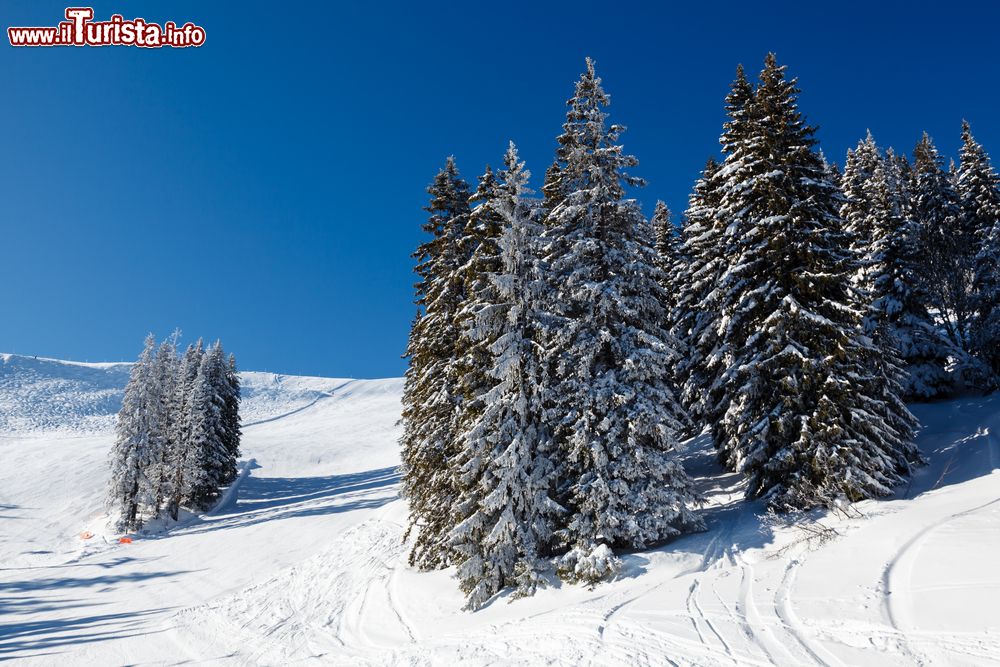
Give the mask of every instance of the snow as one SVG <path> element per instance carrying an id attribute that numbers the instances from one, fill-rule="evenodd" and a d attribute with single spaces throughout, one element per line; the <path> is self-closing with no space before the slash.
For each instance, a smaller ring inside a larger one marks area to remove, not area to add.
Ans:
<path id="1" fill-rule="evenodd" d="M 702 513 L 709 529 L 650 551 L 623 555 L 619 579 L 592 587 L 553 584 L 533 597 L 510 602 L 506 594 L 476 613 L 462 612 L 463 598 L 450 571 L 422 573 L 407 567 L 401 536 L 407 509 L 397 494 L 400 379 L 358 380 L 289 377 L 266 373 L 243 373 L 245 412 L 244 468 L 235 488 L 211 513 L 188 516 L 165 532 L 157 528 L 122 545 L 101 525 L 113 413 L 127 375 L 127 365 L 85 365 L 4 355 L 0 370 L 0 584 L 0 656 L 39 665 L 174 663 L 186 660 L 215 664 L 527 664 L 830 665 L 993 664 L 1000 653 L 1000 568 L 1000 396 L 913 406 L 924 427 L 917 442 L 930 461 L 893 499 L 860 503 L 840 513 L 814 513 L 796 524 L 768 520 L 757 503 L 743 503 L 738 477 L 720 472 L 704 436 L 690 442 L 684 462 L 709 501 Z"/>

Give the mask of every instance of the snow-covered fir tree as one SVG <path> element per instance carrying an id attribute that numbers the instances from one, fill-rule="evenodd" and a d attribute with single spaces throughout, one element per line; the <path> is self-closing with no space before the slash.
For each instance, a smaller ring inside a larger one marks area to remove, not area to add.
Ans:
<path id="1" fill-rule="evenodd" d="M 458 385 L 457 391 L 461 401 L 454 429 L 457 435 L 468 430 L 485 408 L 485 394 L 494 383 L 490 373 L 492 358 L 490 347 L 493 342 L 478 335 L 476 322 L 481 312 L 497 303 L 499 297 L 491 276 L 500 270 L 502 260 L 498 243 L 504 223 L 503 215 L 499 208 L 501 181 L 488 165 L 479 180 L 477 189 L 470 198 L 471 211 L 464 231 L 459 240 L 459 255 L 463 263 L 458 270 L 462 291 L 462 303 L 457 315 L 458 326 L 457 337 L 453 354 Z"/>
<path id="2" fill-rule="evenodd" d="M 205 352 L 201 341 L 189 347 L 182 360 L 177 358 L 178 331 L 157 347 L 152 333 L 147 337 L 142 355 L 132 368 L 116 427 L 116 441 L 111 453 L 111 480 L 109 484 L 108 503 L 114 514 L 120 516 L 119 529 L 130 530 L 140 527 L 144 517 L 156 517 L 161 511 L 176 521 L 182 503 L 194 509 L 205 509 L 220 489 L 234 480 L 239 447 L 239 385 L 234 356 L 227 361 L 219 341 Z"/>
<path id="3" fill-rule="evenodd" d="M 718 199 L 713 184 L 719 165 L 713 157 L 707 161 L 690 197 L 681 234 L 682 241 L 679 252 L 685 258 L 674 280 L 676 295 L 671 321 L 674 335 L 685 344 L 685 355 L 677 366 L 676 372 L 680 386 L 680 397 L 690 416 L 699 427 L 711 422 L 710 414 L 715 405 L 710 389 L 718 366 L 713 356 L 718 338 L 717 307 L 720 294 L 718 287 L 727 259 L 722 250 L 723 229 L 716 213 Z"/>
<path id="4" fill-rule="evenodd" d="M 880 164 L 882 160 L 881 154 L 870 131 L 854 149 L 848 151 L 840 185 L 844 198 L 841 214 L 855 254 L 862 259 L 862 273 L 865 269 L 864 258 L 868 253 L 873 241 L 873 222 L 865 189 L 875 170 Z M 859 275 L 860 281 L 865 279 Z"/>
<path id="5" fill-rule="evenodd" d="M 230 354 L 228 358 L 220 387 L 224 404 L 222 416 L 225 435 L 225 444 L 228 457 L 228 461 L 224 475 L 221 481 L 224 485 L 232 483 L 238 474 L 236 464 L 241 453 L 240 446 L 242 434 L 239 409 L 241 398 L 241 386 L 235 356 Z"/>
<path id="6" fill-rule="evenodd" d="M 653 230 L 655 247 L 659 264 L 665 274 L 666 282 L 665 286 L 672 301 L 668 305 L 671 309 L 676 301 L 676 289 L 680 287 L 676 279 L 686 263 L 686 259 L 681 252 L 681 239 L 677 228 L 673 222 L 673 215 L 668 206 L 662 201 L 658 200 L 654 208 L 654 213 L 650 220 Z"/>
<path id="7" fill-rule="evenodd" d="M 157 419 L 161 434 L 160 440 L 161 446 L 149 471 L 149 477 L 152 481 L 155 489 L 155 498 L 154 505 L 158 513 L 163 506 L 169 492 L 171 477 L 170 459 L 172 450 L 177 446 L 173 437 L 175 433 L 175 423 L 180 413 L 181 405 L 178 401 L 176 386 L 179 370 L 179 361 L 177 357 L 177 342 L 181 333 L 176 330 L 173 335 L 160 344 L 155 361 L 155 371 L 159 389 L 160 407 Z"/>
<path id="8" fill-rule="evenodd" d="M 132 367 L 115 428 L 115 442 L 110 455 L 111 472 L 107 497 L 107 504 L 113 515 L 117 517 L 117 529 L 127 531 L 142 527 L 142 510 L 152 505 L 155 500 L 155 481 L 149 477 L 163 447 L 163 435 L 158 419 L 160 415 L 160 389 L 156 369 L 156 341 L 151 333 L 146 339 L 143 351 Z"/>
<path id="9" fill-rule="evenodd" d="M 170 437 L 173 444 L 168 457 L 170 473 L 167 494 L 168 501 L 165 509 L 170 518 L 177 521 L 180 508 L 186 496 L 189 481 L 186 477 L 186 468 L 193 427 L 192 415 L 188 407 L 205 351 L 202 339 L 198 339 L 196 343 L 188 346 L 178 366 L 178 375 L 174 387 L 174 401 L 178 411 L 177 417 L 173 421 L 172 433 Z"/>
<path id="10" fill-rule="evenodd" d="M 617 144 L 623 127 L 606 123 L 609 100 L 589 58 L 586 70 L 577 83 L 557 150 L 556 163 L 545 189 L 548 211 L 544 233 L 546 272 L 545 308 L 551 319 L 547 326 L 545 361 L 551 373 L 545 396 L 559 452 L 559 502 L 569 510 L 569 521 L 556 533 L 569 552 L 561 559 L 560 574 L 570 579 L 594 579 L 605 575 L 613 557 L 608 547 L 640 548 L 661 541 L 699 523 L 689 506 L 697 499 L 687 475 L 673 454 L 679 433 L 688 422 L 670 384 L 679 344 L 666 329 L 668 298 L 657 259 L 652 230 L 634 200 L 626 199 L 626 187 L 642 184 L 625 171 L 638 163 Z"/>
<path id="11" fill-rule="evenodd" d="M 970 339 L 973 350 L 995 376 L 1000 373 L 1000 181 L 986 152 L 973 136 L 968 122 L 963 122 L 959 165 L 955 185 L 967 226 L 972 229 L 975 236 L 975 258 L 973 278 L 974 318 Z"/>
<path id="12" fill-rule="evenodd" d="M 919 225 L 913 218 L 912 176 L 909 162 L 889 149 L 883 157 L 870 133 L 848 157 L 843 178 L 844 200 L 841 212 L 852 235 L 852 246 L 861 258 L 861 270 L 856 276 L 858 287 L 868 292 L 867 329 L 885 349 L 886 359 L 891 355 L 902 368 L 901 391 L 904 398 L 928 398 L 949 390 L 951 381 L 947 368 L 951 345 L 928 311 L 923 275 L 926 259 L 922 249 L 924 241 Z"/>
<path id="13" fill-rule="evenodd" d="M 949 173 L 944 167 L 944 162 L 926 132 L 915 148 L 912 176 L 913 216 L 918 228 L 920 245 L 919 254 L 923 259 L 920 269 L 927 304 L 947 334 L 959 363 L 964 363 L 963 352 L 970 350 L 969 333 L 973 310 L 972 286 L 975 260 L 975 235 L 970 221 L 961 214 L 961 207 Z"/>
<path id="14" fill-rule="evenodd" d="M 758 232 L 746 223 L 755 212 L 749 206 L 760 203 L 752 196 L 742 200 L 738 195 L 742 184 L 755 183 L 762 173 L 763 163 L 758 159 L 762 144 L 758 116 L 761 107 L 756 103 L 754 92 L 742 66 L 738 66 L 736 75 L 725 101 L 726 119 L 720 141 L 725 160 L 704 186 L 705 194 L 712 197 L 712 206 L 703 215 L 711 214 L 713 229 L 704 241 L 704 275 L 694 297 L 703 298 L 698 328 L 692 338 L 698 364 L 685 384 L 684 395 L 691 397 L 693 410 L 700 416 L 704 424 L 714 429 L 719 461 L 729 469 L 738 469 L 742 454 L 735 439 L 720 437 L 720 426 L 727 409 L 741 397 L 742 387 L 733 383 L 729 375 L 740 338 L 732 335 L 732 315 L 725 308 L 738 297 L 746 283 L 739 266 L 743 244 L 750 242 L 748 235 Z"/>
<path id="15" fill-rule="evenodd" d="M 463 237 L 470 213 L 470 187 L 460 176 L 453 158 L 449 158 L 428 190 L 432 200 L 426 210 L 431 214 L 423 230 L 432 237 L 419 247 L 415 255 L 419 280 L 416 286 L 416 301 L 419 311 L 411 330 L 406 353 L 409 363 L 404 382 L 402 420 L 402 494 L 408 500 L 410 511 L 408 532 L 417 528 L 409 562 L 423 569 L 446 567 L 451 561 L 449 534 L 454 525 L 457 501 L 455 459 L 459 449 L 456 427 L 461 396 L 456 350 L 458 335 L 458 315 L 465 301 L 460 269 L 465 263 Z"/>
<path id="16" fill-rule="evenodd" d="M 769 54 L 749 109 L 750 122 L 719 172 L 720 210 L 735 252 L 722 284 L 724 291 L 721 336 L 729 361 L 721 380 L 728 388 L 725 414 L 713 430 L 725 460 L 748 476 L 748 496 L 766 498 L 772 508 L 783 510 L 829 505 L 843 497 L 854 500 L 886 494 L 907 475 L 912 448 L 906 433 L 884 423 L 887 386 L 879 386 L 869 364 L 881 351 L 861 330 L 862 312 L 850 285 L 859 267 L 838 212 L 843 201 L 825 162 L 815 148 L 814 129 L 805 124 L 797 107 L 797 82 L 785 79 L 784 68 Z"/>
<path id="17" fill-rule="evenodd" d="M 914 275 L 911 262 L 913 227 L 903 216 L 898 172 L 892 153 L 883 158 L 870 132 L 853 156 L 849 155 L 843 176 L 844 198 L 841 214 L 848 223 L 848 229 L 864 235 L 867 243 L 859 244 L 854 236 L 851 244 L 861 255 L 862 268 L 855 288 L 856 298 L 864 309 L 863 328 L 878 352 L 867 357 L 866 368 L 869 374 L 857 380 L 869 383 L 869 393 L 873 399 L 869 409 L 876 414 L 881 414 L 882 423 L 894 438 L 904 466 L 922 460 L 912 443 L 918 423 L 903 401 L 909 377 L 902 367 L 901 348 L 911 355 L 916 351 L 912 342 L 926 340 L 928 335 L 936 332 L 925 311 L 921 312 L 918 304 L 912 304 Z"/>
<path id="18" fill-rule="evenodd" d="M 503 232 L 498 241 L 500 265 L 486 277 L 492 286 L 490 303 L 481 302 L 470 325 L 470 336 L 489 352 L 488 376 L 492 382 L 473 398 L 481 405 L 462 436 L 461 476 L 466 496 L 463 500 L 462 521 L 451 531 L 459 578 L 470 608 L 477 608 L 505 587 L 516 586 L 518 595 L 532 594 L 543 566 L 541 558 L 549 552 L 553 531 L 563 510 L 553 499 L 556 469 L 549 434 L 544 422 L 541 390 L 544 378 L 538 351 L 538 301 L 541 291 L 537 269 L 540 228 L 533 220 L 525 197 L 529 175 L 512 142 L 504 158 L 505 167 L 490 197 L 480 206 L 488 206 L 497 216 Z"/>
<path id="19" fill-rule="evenodd" d="M 652 225 L 658 264 L 662 275 L 664 291 L 669 300 L 665 303 L 667 319 L 663 326 L 675 337 L 677 360 L 671 369 L 671 386 L 675 388 L 678 400 L 683 407 L 683 385 L 687 375 L 686 367 L 693 355 L 688 343 L 688 338 L 682 331 L 683 326 L 676 319 L 681 310 L 688 284 L 692 261 L 683 251 L 683 240 L 678 227 L 674 224 L 672 212 L 663 201 L 657 201 L 650 223 Z M 687 427 L 679 433 L 685 437 L 693 435 L 700 427 L 688 411 Z"/>
<path id="20" fill-rule="evenodd" d="M 182 470 L 182 502 L 189 507 L 201 510 L 208 509 L 217 497 L 231 463 L 227 446 L 224 419 L 225 403 L 218 390 L 226 372 L 227 364 L 220 344 L 215 343 L 203 355 L 190 392 L 185 403 L 184 410 L 188 431 L 183 449 Z"/>

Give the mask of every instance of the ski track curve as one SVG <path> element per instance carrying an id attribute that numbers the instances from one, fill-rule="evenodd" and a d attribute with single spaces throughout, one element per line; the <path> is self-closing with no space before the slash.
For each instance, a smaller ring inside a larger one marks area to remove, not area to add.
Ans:
<path id="1" fill-rule="evenodd" d="M 798 616 L 793 607 L 791 595 L 798 569 L 802 562 L 797 558 L 793 558 L 786 566 L 780 583 L 775 592 L 774 605 L 776 613 L 782 622 L 786 630 L 816 663 L 825 667 L 839 667 L 842 662 L 820 644 L 812 639 L 809 632 Z"/>
<path id="2" fill-rule="evenodd" d="M 910 636 L 918 634 L 912 626 L 908 607 L 913 605 L 908 600 L 912 588 L 911 584 L 914 566 L 924 543 L 930 534 L 952 521 L 975 513 L 1000 503 L 1000 497 L 961 511 L 950 514 L 920 529 L 905 542 L 886 563 L 881 581 L 882 599 L 882 607 L 891 627 L 898 635 L 905 650 L 917 664 L 937 664 L 943 660 L 943 656 L 939 656 L 935 649 L 916 649 Z M 934 643 L 920 642 L 929 645 Z"/>
<path id="3" fill-rule="evenodd" d="M 737 553 L 736 557 L 739 562 L 742 576 L 738 600 L 740 610 L 746 620 L 752 641 L 768 659 L 770 663 L 775 665 L 788 664 L 800 664 L 798 660 L 783 646 L 772 638 L 770 630 L 764 621 L 754 599 L 754 570 L 752 566 L 741 554 Z M 783 663 L 778 661 L 782 656 L 786 659 Z"/>

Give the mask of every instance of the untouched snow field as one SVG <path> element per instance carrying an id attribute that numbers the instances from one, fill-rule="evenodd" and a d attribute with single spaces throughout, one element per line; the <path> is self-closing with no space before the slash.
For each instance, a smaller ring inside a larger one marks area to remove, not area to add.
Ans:
<path id="1" fill-rule="evenodd" d="M 407 508 L 398 497 L 397 450 L 400 380 L 344 380 L 244 373 L 245 474 L 216 510 L 120 546 L 103 526 L 102 504 L 113 417 L 128 372 L 127 365 L 72 363 L 0 355 L 0 659 L 57 665 L 179 664 L 184 663 L 281 665 L 305 662 L 340 664 L 539 665 L 1000 665 L 1000 439 L 1000 396 L 915 406 L 924 427 L 917 442 L 931 461 L 895 499 L 866 503 L 795 526 L 771 523 L 756 504 L 742 503 L 739 479 L 719 472 L 704 438 L 693 441 L 684 457 L 708 496 L 707 532 L 683 537 L 657 550 L 626 555 L 623 577 L 593 588 L 554 585 L 525 600 L 498 599 L 478 613 L 461 612 L 462 598 L 448 572 L 420 573 L 407 567 L 401 537 Z"/>

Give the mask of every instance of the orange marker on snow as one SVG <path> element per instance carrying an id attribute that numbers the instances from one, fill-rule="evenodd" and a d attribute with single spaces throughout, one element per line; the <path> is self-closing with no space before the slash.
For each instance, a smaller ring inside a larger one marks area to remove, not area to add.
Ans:
<path id="1" fill-rule="evenodd" d="M 119 543 L 127 544 L 131 544 L 133 540 L 129 537 L 122 537 L 119 539 Z"/>
<path id="2" fill-rule="evenodd" d="M 88 540 L 92 538 L 93 537 L 93 533 L 89 531 L 85 531 L 80 534 L 80 538 L 84 540 Z"/>

